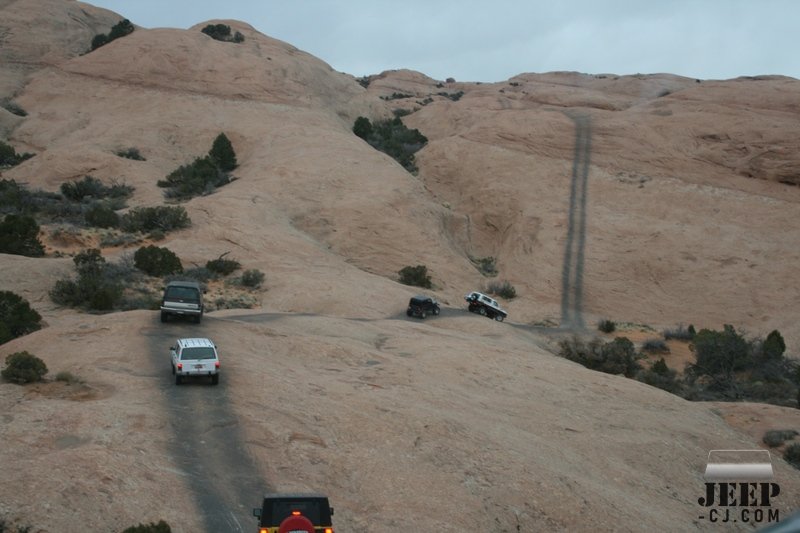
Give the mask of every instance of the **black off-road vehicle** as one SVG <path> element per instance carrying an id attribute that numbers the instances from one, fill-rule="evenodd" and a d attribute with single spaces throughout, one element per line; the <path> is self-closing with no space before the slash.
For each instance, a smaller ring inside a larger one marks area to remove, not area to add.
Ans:
<path id="1" fill-rule="evenodd" d="M 431 297 L 417 295 L 410 299 L 406 314 L 410 317 L 415 316 L 419 317 L 423 319 L 430 315 L 439 315 L 440 311 L 439 303 Z"/>
<path id="2" fill-rule="evenodd" d="M 334 533 L 331 518 L 335 511 L 329 504 L 327 496 L 316 493 L 269 493 L 264 496 L 262 506 L 253 510 L 253 515 L 259 518 L 259 533 Z"/>

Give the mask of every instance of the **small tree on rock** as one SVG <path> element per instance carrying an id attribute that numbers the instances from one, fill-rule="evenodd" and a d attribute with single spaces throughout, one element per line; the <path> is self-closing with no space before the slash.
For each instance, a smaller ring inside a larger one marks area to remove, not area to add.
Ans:
<path id="1" fill-rule="evenodd" d="M 44 248 L 38 237 L 40 227 L 31 216 L 8 214 L 0 224 L 0 253 L 4 253 L 34 257 L 39 257 L 44 255 Z"/>
<path id="2" fill-rule="evenodd" d="M 134 264 L 136 268 L 152 276 L 163 276 L 182 272 L 183 268 L 180 260 L 177 255 L 167 248 L 158 247 L 151 245 L 138 249 L 134 255 Z"/>
<path id="3" fill-rule="evenodd" d="M 211 149 L 208 155 L 220 170 L 227 172 L 231 171 L 238 166 L 236 156 L 230 141 L 224 133 L 220 133 L 214 141 Z"/>
<path id="4" fill-rule="evenodd" d="M 25 351 L 11 354 L 6 358 L 6 367 L 0 373 L 4 379 L 17 384 L 23 384 L 41 381 L 48 370 L 45 363 L 39 358 Z"/>

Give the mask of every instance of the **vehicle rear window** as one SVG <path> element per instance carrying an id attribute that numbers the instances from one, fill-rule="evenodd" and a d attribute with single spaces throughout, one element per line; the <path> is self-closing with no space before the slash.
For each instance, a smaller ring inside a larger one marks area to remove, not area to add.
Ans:
<path id="1" fill-rule="evenodd" d="M 328 522 L 330 517 L 321 517 L 320 502 L 307 500 L 303 501 L 280 500 L 271 502 L 270 508 L 265 509 L 266 513 L 262 518 L 267 520 L 261 525 L 277 525 L 287 517 L 290 516 L 292 511 L 298 511 L 315 525 L 329 525 L 321 523 L 324 518 Z"/>
<path id="2" fill-rule="evenodd" d="M 191 347 L 187 348 L 184 348 L 181 354 L 181 360 L 191 360 L 210 359 L 214 359 L 215 357 L 214 349 L 211 347 Z"/>
<path id="3" fill-rule="evenodd" d="M 195 301 L 199 300 L 198 290 L 190 287 L 168 287 L 164 298 L 175 300 L 190 300 Z"/>

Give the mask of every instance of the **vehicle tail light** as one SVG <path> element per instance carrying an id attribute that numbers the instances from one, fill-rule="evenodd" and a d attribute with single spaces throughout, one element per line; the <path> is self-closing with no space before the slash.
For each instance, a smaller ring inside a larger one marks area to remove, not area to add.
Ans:
<path id="1" fill-rule="evenodd" d="M 334 532 L 333 528 L 325 528 L 324 533 L 334 533 Z"/>
<path id="2" fill-rule="evenodd" d="M 218 368 L 216 369 L 220 368 L 220 363 L 221 362 L 217 361 L 215 363 L 215 368 Z"/>
<path id="3" fill-rule="evenodd" d="M 259 531 L 259 533 L 269 533 L 269 530 L 265 528 L 260 528 Z"/>
<path id="4" fill-rule="evenodd" d="M 181 371 L 183 366 L 182 363 L 178 363 L 177 365 L 177 369 Z"/>
<path id="5" fill-rule="evenodd" d="M 300 516 L 302 512 L 294 510 L 290 513 L 294 516 Z"/>

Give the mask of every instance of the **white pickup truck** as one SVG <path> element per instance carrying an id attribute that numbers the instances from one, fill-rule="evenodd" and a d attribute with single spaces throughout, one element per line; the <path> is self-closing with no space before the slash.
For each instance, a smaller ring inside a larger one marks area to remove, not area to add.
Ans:
<path id="1" fill-rule="evenodd" d="M 186 338 L 177 340 L 176 344 L 170 348 L 171 363 L 176 385 L 180 385 L 184 378 L 196 376 L 210 376 L 212 385 L 219 384 L 220 362 L 216 346 L 211 340 L 204 338 Z"/>
<path id="2" fill-rule="evenodd" d="M 477 313 L 499 321 L 503 321 L 508 316 L 507 312 L 500 307 L 497 301 L 484 294 L 477 292 L 471 292 L 464 297 L 467 302 L 469 311 Z"/>

